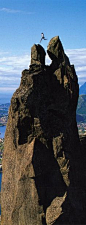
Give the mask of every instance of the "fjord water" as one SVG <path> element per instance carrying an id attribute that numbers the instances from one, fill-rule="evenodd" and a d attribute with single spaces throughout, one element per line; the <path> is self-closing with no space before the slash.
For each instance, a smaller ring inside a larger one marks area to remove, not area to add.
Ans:
<path id="1" fill-rule="evenodd" d="M 12 97 L 12 93 L 9 94 L 5 93 L 1 93 L 0 91 L 0 106 L 1 104 L 10 103 L 11 97 Z"/>
<path id="2" fill-rule="evenodd" d="M 4 138 L 6 127 L 7 126 L 0 126 L 0 138 Z"/>

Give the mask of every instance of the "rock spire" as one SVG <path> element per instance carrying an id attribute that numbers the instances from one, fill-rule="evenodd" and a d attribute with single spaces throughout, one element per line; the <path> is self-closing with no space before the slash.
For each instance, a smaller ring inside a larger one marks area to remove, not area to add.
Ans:
<path id="1" fill-rule="evenodd" d="M 64 224 L 81 224 L 82 216 L 80 217 L 80 212 L 82 214 L 82 203 L 80 206 L 80 198 L 78 194 L 81 194 L 80 189 L 78 187 L 80 181 L 78 171 L 79 167 L 77 158 L 80 158 L 79 150 L 80 146 L 76 120 L 76 110 L 79 92 L 78 80 L 73 64 L 71 66 L 68 58 L 65 53 L 61 42 L 58 36 L 52 38 L 48 46 L 47 51 L 52 61 L 51 66 L 45 65 L 45 51 L 41 45 L 34 45 L 31 49 L 31 64 L 29 70 L 23 70 L 22 75 L 21 82 L 19 87 L 13 95 L 9 112 L 9 116 L 5 136 L 5 147 L 3 157 L 2 197 L 2 225 L 37 225 Z"/>

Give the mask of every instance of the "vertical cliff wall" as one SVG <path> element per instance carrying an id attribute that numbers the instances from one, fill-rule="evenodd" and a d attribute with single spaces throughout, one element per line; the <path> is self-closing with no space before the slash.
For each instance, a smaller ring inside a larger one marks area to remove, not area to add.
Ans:
<path id="1" fill-rule="evenodd" d="M 80 212 L 82 215 L 82 205 L 80 201 L 79 175 L 78 171 L 79 167 L 78 160 L 80 156 L 80 147 L 76 121 L 76 110 L 79 90 L 77 78 L 74 66 L 70 64 L 69 60 L 65 53 L 61 42 L 58 36 L 51 39 L 49 43 L 47 51 L 52 61 L 50 66 L 45 66 L 45 51 L 41 45 L 34 45 L 31 50 L 31 64 L 29 70 L 23 70 L 22 75 L 21 82 L 19 87 L 13 95 L 9 112 L 9 116 L 5 136 L 5 147 L 3 157 L 2 197 L 2 225 L 36 225 L 65 224 L 81 224 L 82 219 L 80 216 Z"/>

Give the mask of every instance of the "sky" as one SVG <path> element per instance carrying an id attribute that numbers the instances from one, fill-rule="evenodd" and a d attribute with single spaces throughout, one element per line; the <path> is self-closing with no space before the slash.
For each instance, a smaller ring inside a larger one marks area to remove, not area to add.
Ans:
<path id="1" fill-rule="evenodd" d="M 58 35 L 63 45 L 65 52 L 69 58 L 71 64 L 74 64 L 78 78 L 78 82 L 80 86 L 86 81 L 86 0 L 25 0 L 0 0 L 0 99 L 2 95 L 6 97 L 8 96 L 12 96 L 15 90 L 19 87 L 21 78 L 21 74 L 24 69 L 28 69 L 30 64 L 30 60 L 31 48 L 34 44 L 39 44 L 40 42 L 42 31 L 47 39 L 48 40 L 42 41 L 42 45 L 47 51 L 47 46 L 51 38 Z M 46 64 L 50 63 L 48 56 L 46 56 Z"/>

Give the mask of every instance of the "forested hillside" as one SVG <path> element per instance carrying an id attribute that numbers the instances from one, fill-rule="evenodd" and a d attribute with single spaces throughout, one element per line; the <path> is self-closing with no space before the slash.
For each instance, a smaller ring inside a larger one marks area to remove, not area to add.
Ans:
<path id="1" fill-rule="evenodd" d="M 77 113 L 77 122 L 83 121 L 81 122 L 86 122 L 86 95 L 80 95 L 78 100 Z"/>

